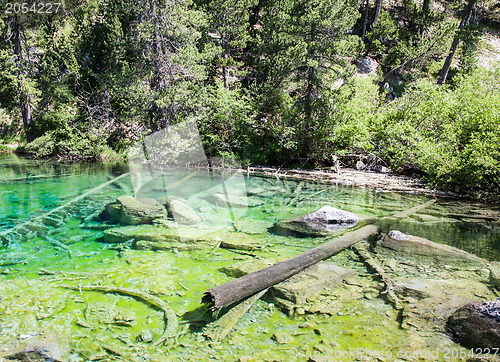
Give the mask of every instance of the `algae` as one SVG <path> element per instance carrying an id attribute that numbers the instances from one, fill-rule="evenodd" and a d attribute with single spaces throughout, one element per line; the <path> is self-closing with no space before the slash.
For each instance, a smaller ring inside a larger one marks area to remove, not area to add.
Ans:
<path id="1" fill-rule="evenodd" d="M 403 308 L 401 313 L 386 301 L 385 286 L 352 250 L 345 250 L 327 261 L 353 272 L 332 285 L 328 285 L 304 299 L 287 299 L 285 293 L 258 300 L 232 327 L 228 338 L 218 342 L 207 340 L 202 328 L 214 321 L 199 304 L 203 291 L 239 276 L 234 264 L 240 260 L 255 268 L 288 258 L 322 243 L 322 238 L 296 238 L 271 234 L 268 228 L 282 220 L 290 220 L 328 205 L 373 218 L 380 218 L 427 201 L 425 196 L 396 193 L 379 193 L 372 190 L 249 176 L 245 178 L 251 206 L 241 211 L 233 225 L 219 215 L 224 212 L 223 204 L 191 199 L 187 189 L 185 197 L 203 220 L 199 225 L 180 225 L 169 219 L 156 220 L 154 225 L 124 226 L 108 224 L 95 218 L 110 203 L 133 189 L 127 176 L 69 205 L 45 219 L 36 218 L 128 171 L 120 165 L 62 164 L 24 160 L 15 161 L 2 159 L 0 166 L 1 187 L 0 194 L 0 231 L 10 238 L 0 252 L 0 357 L 14 355 L 29 345 L 47 347 L 54 358 L 63 361 L 80 361 L 114 359 L 133 361 L 277 360 L 282 361 L 307 360 L 306 355 L 328 357 L 349 349 L 405 351 L 458 348 L 440 329 L 447 312 L 467 300 L 488 301 L 496 296 L 498 281 L 497 264 L 477 265 L 454 263 L 368 247 L 367 251 L 391 280 Z M 456 247 L 492 262 L 500 260 L 498 211 L 488 206 L 440 199 L 428 209 L 393 223 L 393 229 Z M 169 338 L 169 344 L 152 345 L 166 332 L 164 311 L 139 299 L 118 293 L 102 293 L 103 288 L 134 290 L 159 299 L 171 308 L 179 323 L 175 338 Z M 224 247 L 240 247 L 247 255 L 236 254 Z M 73 290 L 59 288 L 63 284 L 72 286 Z M 23 223 L 16 233 L 8 231 Z M 97 312 L 100 307 L 105 311 L 103 317 Z M 149 247 L 137 248 L 147 242 Z"/>

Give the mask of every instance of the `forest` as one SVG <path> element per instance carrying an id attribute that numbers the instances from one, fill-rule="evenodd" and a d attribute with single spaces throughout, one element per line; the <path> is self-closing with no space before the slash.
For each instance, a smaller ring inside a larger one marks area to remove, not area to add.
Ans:
<path id="1" fill-rule="evenodd" d="M 500 188 L 500 68 L 497 63 L 481 64 L 481 54 L 500 52 L 484 39 L 494 37 L 500 27 L 500 3 L 490 0 L 400 0 L 394 1 L 372 0 L 75 0 L 45 2 L 28 0 L 0 2 L 0 151 L 8 149 L 7 144 L 19 144 L 17 151 L 35 158 L 54 157 L 67 160 L 99 160 L 124 159 L 130 146 L 152 133 L 188 119 L 197 122 L 207 155 L 230 157 L 245 165 L 275 165 L 283 167 L 334 168 L 337 159 L 344 165 L 354 158 L 368 165 L 381 165 L 399 173 L 421 175 L 429 185 L 478 197 L 497 193 Z"/>

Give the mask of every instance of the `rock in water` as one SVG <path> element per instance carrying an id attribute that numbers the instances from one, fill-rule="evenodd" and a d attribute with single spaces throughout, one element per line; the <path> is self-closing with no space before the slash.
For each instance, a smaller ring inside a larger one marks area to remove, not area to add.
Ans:
<path id="1" fill-rule="evenodd" d="M 356 225 L 359 219 L 355 214 L 329 206 L 325 206 L 317 211 L 299 219 L 278 222 L 273 228 L 272 231 L 285 236 L 291 235 L 306 236 L 325 236 L 332 232 L 345 229 Z"/>
<path id="2" fill-rule="evenodd" d="M 191 207 L 183 202 L 176 199 L 172 199 L 169 203 L 167 207 L 169 212 L 175 221 L 181 224 L 185 224 L 187 225 L 199 223 L 201 219 Z"/>
<path id="3" fill-rule="evenodd" d="M 479 309 L 479 311 L 483 314 L 491 317 L 495 319 L 499 322 L 500 322 L 500 298 L 495 299 L 495 300 L 484 303 Z"/>
<path id="4" fill-rule="evenodd" d="M 152 332 L 148 329 L 145 329 L 141 331 L 138 337 L 138 340 L 142 342 L 149 343 L 150 343 L 153 341 L 154 337 Z"/>
<path id="5" fill-rule="evenodd" d="M 468 304 L 460 308 L 453 313 L 448 320 L 447 325 L 447 331 L 453 339 L 465 347 L 470 348 L 491 349 L 500 347 L 500 323 L 498 317 L 498 312 L 500 308 L 500 300 L 498 299 L 491 302 L 483 303 L 474 303 Z"/>
<path id="6" fill-rule="evenodd" d="M 329 206 L 325 206 L 317 211 L 303 218 L 303 221 L 309 223 L 332 224 L 351 224 L 355 225 L 359 220 L 355 214 L 342 210 Z"/>
<path id="7" fill-rule="evenodd" d="M 162 205 L 153 199 L 139 199 L 129 196 L 120 196 L 115 203 L 107 205 L 100 217 L 127 225 L 151 224 L 154 220 L 165 217 L 166 211 L 163 205 Z"/>
<path id="8" fill-rule="evenodd" d="M 309 299 L 311 299 L 319 294 L 324 290 L 335 286 L 342 283 L 345 278 L 356 274 L 353 270 L 342 268 L 332 263 L 324 262 L 320 262 L 307 268 L 301 272 L 280 283 L 276 284 L 271 290 L 271 294 L 276 297 L 290 301 L 296 304 L 303 304 Z"/>
<path id="9" fill-rule="evenodd" d="M 403 233 L 397 230 L 391 230 L 387 235 L 378 242 L 378 246 L 391 250 L 395 252 L 410 255 L 417 255 L 443 261 L 452 262 L 466 262 L 481 265 L 486 263 L 486 261 L 474 255 L 457 248 L 444 244 L 436 243 L 426 239 Z"/>

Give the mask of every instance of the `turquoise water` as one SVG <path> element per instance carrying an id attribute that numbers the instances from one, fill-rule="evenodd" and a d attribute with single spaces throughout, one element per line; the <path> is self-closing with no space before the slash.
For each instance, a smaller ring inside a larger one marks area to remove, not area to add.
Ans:
<path id="1" fill-rule="evenodd" d="M 228 186 L 248 195 L 249 207 L 236 208 L 226 215 L 219 209 L 210 208 L 204 201 L 191 200 L 203 216 L 205 227 L 219 227 L 222 236 L 236 219 L 241 231 L 266 246 L 259 251 L 239 253 L 221 248 L 158 251 L 142 250 L 103 242 L 104 229 L 114 227 L 96 219 L 105 206 L 121 195 L 134 195 L 132 182 L 126 165 L 104 164 L 67 164 L 48 161 L 31 161 L 11 155 L 0 155 L 0 235 L 3 245 L 0 250 L 0 352 L 6 353 L 41 344 L 63 360 L 80 361 L 114 358 L 137 361 L 212 360 L 308 360 L 298 352 L 342 351 L 352 347 L 380 350 L 389 346 L 395 350 L 413 337 L 401 328 L 398 313 L 384 299 L 363 297 L 364 291 L 338 292 L 339 314 L 301 314 L 290 317 L 268 300 L 258 301 L 249 313 L 244 315 L 228 338 L 222 342 L 210 342 L 202 334 L 203 326 L 212 320 L 200 306 L 202 292 L 231 279 L 219 269 L 247 260 L 286 259 L 323 243 L 325 238 L 275 235 L 271 232 L 273 223 L 307 214 L 327 204 L 372 218 L 380 218 L 428 201 L 430 197 L 422 195 L 377 192 L 367 189 L 241 174 L 237 181 L 227 181 Z M 399 222 L 392 228 L 438 242 L 455 246 L 491 261 L 500 259 L 500 230 L 497 211 L 484 205 L 441 199 L 431 207 Z M 140 290 L 160 298 L 169 304 L 178 316 L 180 324 L 177 342 L 159 346 L 139 340 L 146 329 L 157 339 L 164 329 L 162 312 L 143 301 L 122 295 L 63 289 L 65 285 L 115 286 Z M 357 271 L 366 281 L 366 288 L 375 290 L 378 283 L 349 249 L 329 259 L 338 265 Z M 169 191 L 169 195 L 186 197 L 218 185 L 213 177 L 210 187 L 206 186 L 207 174 L 200 172 Z M 164 180 L 157 185 L 140 188 L 142 196 L 162 197 Z M 292 337 L 288 343 L 281 344 L 276 341 L 278 331 Z M 130 323 L 117 323 L 117 316 L 130 314 Z"/>

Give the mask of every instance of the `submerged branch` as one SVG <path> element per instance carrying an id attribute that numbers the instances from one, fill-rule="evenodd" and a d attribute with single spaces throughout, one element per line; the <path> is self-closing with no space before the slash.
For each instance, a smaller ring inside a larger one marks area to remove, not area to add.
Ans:
<path id="1" fill-rule="evenodd" d="M 62 285 L 59 287 L 80 291 L 96 291 L 106 293 L 116 293 L 134 297 L 142 300 L 162 310 L 164 314 L 165 324 L 166 324 L 164 332 L 160 338 L 152 345 L 158 346 L 170 338 L 173 338 L 177 336 L 178 322 L 176 314 L 169 305 L 159 298 L 147 293 L 135 290 L 117 287 L 99 286 L 78 286 Z"/>

